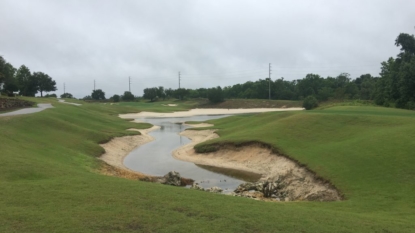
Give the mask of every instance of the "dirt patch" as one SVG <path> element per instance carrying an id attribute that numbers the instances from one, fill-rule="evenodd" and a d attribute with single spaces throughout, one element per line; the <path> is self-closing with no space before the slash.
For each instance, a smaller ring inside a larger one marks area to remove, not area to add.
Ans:
<path id="1" fill-rule="evenodd" d="M 231 145 L 222 146 L 218 151 L 200 154 L 194 150 L 194 146 L 201 142 L 213 139 L 218 137 L 214 130 L 187 130 L 179 134 L 190 138 L 192 142 L 174 151 L 173 156 L 177 159 L 203 165 L 235 169 L 260 174 L 262 175 L 261 180 L 277 180 L 283 178 L 285 186 L 282 191 L 285 192 L 288 200 L 315 200 L 326 201 L 341 200 L 341 195 L 331 184 L 317 177 L 311 172 L 286 157 L 275 154 L 272 150 L 259 144 L 260 143 L 238 147 Z"/>

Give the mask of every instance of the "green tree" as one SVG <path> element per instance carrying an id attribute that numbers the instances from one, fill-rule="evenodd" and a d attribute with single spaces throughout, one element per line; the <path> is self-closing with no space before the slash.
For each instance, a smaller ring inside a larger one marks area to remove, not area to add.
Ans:
<path id="1" fill-rule="evenodd" d="M 144 99 L 148 99 L 152 102 L 156 100 L 157 96 L 158 88 L 156 87 L 152 87 L 154 88 L 145 88 L 143 92 L 144 92 L 143 97 Z"/>
<path id="2" fill-rule="evenodd" d="M 40 92 L 41 93 L 41 97 L 43 97 L 43 92 L 48 92 L 55 91 L 57 90 L 56 86 L 56 82 L 49 76 L 46 74 L 42 72 L 36 72 L 34 73 L 33 74 L 33 78 L 35 79 L 38 86 L 37 88 Z"/>
<path id="3" fill-rule="evenodd" d="M 212 88 L 208 89 L 208 98 L 210 102 L 215 103 L 223 102 L 224 100 L 224 95 L 221 87 L 219 86 L 215 88 Z"/>
<path id="4" fill-rule="evenodd" d="M 121 99 L 124 101 L 134 101 L 134 97 L 135 98 L 133 94 L 131 92 L 127 91 L 126 92 L 125 90 L 124 95 L 121 96 Z"/>
<path id="5" fill-rule="evenodd" d="M 12 95 L 14 91 L 15 92 L 19 90 L 18 88 L 17 81 L 15 77 L 16 72 L 16 68 L 14 68 L 11 64 L 6 62 L 7 63 L 2 64 L 0 68 L 1 71 L 0 72 L 3 78 L 3 90 L 9 94 L 7 95 Z M 1 61 L 1 57 L 0 59 Z M 1 81 L 0 83 L 1 85 Z"/>
<path id="6" fill-rule="evenodd" d="M 116 95 L 114 95 L 110 98 L 114 101 L 112 102 L 119 102 L 120 100 L 120 96 L 115 94 Z"/>
<path id="7" fill-rule="evenodd" d="M 60 94 L 60 98 L 73 98 L 73 95 L 69 93 L 65 93 L 61 95 Z"/>
<path id="8" fill-rule="evenodd" d="M 92 95 L 91 93 L 91 98 L 95 100 L 103 100 L 107 99 L 105 97 L 105 92 L 104 92 L 100 89 L 96 89 L 98 90 L 93 90 Z"/>
<path id="9" fill-rule="evenodd" d="M 17 70 L 16 77 L 17 85 L 20 91 L 20 94 L 24 96 L 35 96 L 35 95 L 38 91 L 38 85 L 37 81 L 32 75 L 29 69 L 24 65 L 23 65 Z"/>

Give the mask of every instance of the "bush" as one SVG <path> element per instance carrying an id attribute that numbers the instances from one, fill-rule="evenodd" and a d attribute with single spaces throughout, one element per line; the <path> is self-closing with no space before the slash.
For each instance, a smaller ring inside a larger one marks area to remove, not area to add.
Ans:
<path id="1" fill-rule="evenodd" d="M 303 102 L 303 106 L 306 110 L 310 110 L 318 106 L 318 102 L 316 98 L 315 97 L 310 95 L 311 96 L 306 97 Z"/>

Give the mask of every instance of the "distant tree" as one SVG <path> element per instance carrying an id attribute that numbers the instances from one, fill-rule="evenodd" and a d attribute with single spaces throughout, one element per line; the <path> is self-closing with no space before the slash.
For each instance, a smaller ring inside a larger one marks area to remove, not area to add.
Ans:
<path id="1" fill-rule="evenodd" d="M 303 106 L 306 110 L 310 110 L 318 106 L 318 102 L 316 98 L 313 96 L 309 96 L 305 98 L 303 102 Z"/>
<path id="2" fill-rule="evenodd" d="M 415 55 L 415 39 L 414 35 L 410 35 L 405 33 L 400 33 L 400 34 L 395 41 L 395 45 L 397 46 L 401 46 L 401 49 L 402 53 L 406 53 L 410 54 Z"/>
<path id="3" fill-rule="evenodd" d="M 210 102 L 215 103 L 223 102 L 224 100 L 224 95 L 221 87 L 219 86 L 215 88 L 212 88 L 208 89 L 208 98 Z"/>
<path id="4" fill-rule="evenodd" d="M 74 98 L 72 94 L 68 93 L 63 93 L 65 94 L 60 95 L 60 98 Z"/>
<path id="5" fill-rule="evenodd" d="M 182 100 L 186 98 L 189 95 L 190 91 L 190 90 L 183 88 L 178 88 L 180 89 L 176 89 L 174 92 L 174 96 L 178 99 Z"/>
<path id="6" fill-rule="evenodd" d="M 119 102 L 120 100 L 120 96 L 115 94 L 115 96 L 114 94 L 111 98 L 113 102 Z"/>
<path id="7" fill-rule="evenodd" d="M 93 98 L 89 95 L 86 96 L 81 99 L 86 100 L 92 100 Z"/>
<path id="8" fill-rule="evenodd" d="M 5 59 L 1 56 L 0 57 L 0 84 L 4 83 L 6 78 L 5 70 L 6 68 L 6 63 L 7 63 Z"/>
<path id="9" fill-rule="evenodd" d="M 169 89 L 165 89 L 165 92 L 166 98 L 170 98 L 174 96 L 174 90 L 170 88 Z"/>
<path id="10" fill-rule="evenodd" d="M 2 76 L 2 81 L 0 81 L 0 84 L 3 83 L 3 91 L 7 92 L 9 96 L 10 95 L 13 95 L 13 92 L 15 92 L 19 90 L 15 76 L 16 72 L 16 68 L 15 68 L 9 63 L 5 62 L 5 61 L 3 58 L 4 62 L 0 61 L 0 63 L 3 63 L 0 66 L 0 76 Z M 3 60 L 2 59 L 2 57 L 0 55 L 0 60 Z"/>
<path id="11" fill-rule="evenodd" d="M 166 97 L 166 94 L 164 90 L 164 87 L 160 86 L 159 86 L 157 90 L 157 97 L 159 98 L 163 98 L 164 101 Z"/>
<path id="12" fill-rule="evenodd" d="M 144 92 L 143 97 L 144 99 L 148 99 L 152 102 L 157 98 L 158 88 L 156 87 L 152 87 L 154 88 L 145 88 L 143 92 Z"/>
<path id="13" fill-rule="evenodd" d="M 32 75 L 29 69 L 24 65 L 23 65 L 17 70 L 16 75 L 16 77 L 17 85 L 20 91 L 20 94 L 24 96 L 35 96 L 38 90 L 38 86 L 37 81 Z"/>
<path id="14" fill-rule="evenodd" d="M 56 98 L 58 96 L 55 94 L 46 94 L 45 97 L 52 97 Z M 61 98 L 62 98 L 62 97 L 61 96 Z"/>
<path id="15" fill-rule="evenodd" d="M 105 92 L 104 92 L 100 89 L 96 89 L 98 90 L 94 90 L 91 95 L 92 99 L 97 100 L 103 100 L 107 99 L 105 97 Z"/>
<path id="16" fill-rule="evenodd" d="M 133 94 L 131 92 L 127 91 L 126 92 L 125 90 L 124 95 L 121 96 L 121 99 L 124 101 L 134 101 L 134 97 L 135 98 Z M 116 102 L 118 102 L 117 100 Z"/>
<path id="17" fill-rule="evenodd" d="M 37 88 L 40 92 L 41 93 L 41 97 L 43 97 L 43 92 L 48 92 L 55 91 L 57 90 L 56 85 L 56 83 L 51 77 L 46 74 L 42 72 L 35 72 L 34 74 L 33 72 L 33 77 L 35 80 L 37 84 Z"/>

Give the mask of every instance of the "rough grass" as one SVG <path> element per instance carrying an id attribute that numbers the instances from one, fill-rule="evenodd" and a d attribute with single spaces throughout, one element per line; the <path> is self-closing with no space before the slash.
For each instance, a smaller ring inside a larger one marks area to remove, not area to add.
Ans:
<path id="1" fill-rule="evenodd" d="M 138 106 L 91 104 L 76 106 L 52 102 L 55 108 L 29 115 L 0 118 L 0 232 L 413 232 L 415 219 L 414 210 L 415 173 L 413 167 L 414 162 L 415 114 L 409 111 L 380 108 L 356 107 L 338 107 L 317 111 L 309 111 L 237 116 L 214 121 L 221 137 L 214 143 L 235 142 L 258 140 L 278 148 L 334 183 L 346 196 L 346 201 L 325 203 L 311 202 L 268 203 L 137 181 L 101 175 L 96 172 L 100 165 L 96 157 L 104 151 L 97 144 L 112 137 L 135 133 L 124 129 L 133 127 L 144 128 L 150 125 L 127 122 L 115 116 L 120 112 L 134 112 Z"/>

